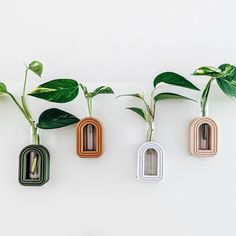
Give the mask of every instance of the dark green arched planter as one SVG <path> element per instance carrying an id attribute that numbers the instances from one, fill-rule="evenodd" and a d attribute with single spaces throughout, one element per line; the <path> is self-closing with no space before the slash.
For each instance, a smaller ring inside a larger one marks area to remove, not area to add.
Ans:
<path id="1" fill-rule="evenodd" d="M 29 145 L 24 148 L 21 152 L 19 158 L 19 182 L 21 185 L 28 186 L 40 186 L 48 182 L 49 178 L 50 168 L 50 155 L 48 151 L 44 146 L 40 145 Z"/>

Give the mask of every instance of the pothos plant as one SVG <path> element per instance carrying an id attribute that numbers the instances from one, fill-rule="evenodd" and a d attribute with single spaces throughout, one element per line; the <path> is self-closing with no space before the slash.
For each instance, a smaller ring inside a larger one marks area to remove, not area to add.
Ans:
<path id="1" fill-rule="evenodd" d="M 76 98 L 79 92 L 79 87 L 81 87 L 85 98 L 87 102 L 89 116 L 92 116 L 93 101 L 94 97 L 100 94 L 114 94 L 113 90 L 109 87 L 105 86 L 101 86 L 97 88 L 92 92 L 89 92 L 86 86 L 74 80 L 70 79 L 68 84 L 68 79 L 64 81 L 56 79 L 57 80 L 52 80 L 39 86 L 30 93 L 29 95 L 42 99 L 52 102 L 59 103 L 65 103 L 72 100 Z M 55 108 L 51 108 L 46 110 L 40 115 L 39 120 L 37 126 L 42 129 L 46 129 L 59 128 L 67 126 L 78 122 L 79 120 L 77 117 L 67 112 L 60 109 Z M 63 87 L 63 92 L 60 91 Z"/>
<path id="2" fill-rule="evenodd" d="M 34 144 L 38 145 L 40 142 L 39 137 L 37 131 L 37 127 L 40 127 L 39 123 L 37 124 L 30 111 L 27 105 L 26 100 L 26 88 L 28 76 L 29 71 L 34 72 L 37 76 L 41 77 L 43 70 L 43 64 L 38 61 L 34 61 L 25 67 L 24 79 L 23 88 L 20 100 L 17 99 L 12 93 L 8 91 L 4 83 L 0 82 L 0 95 L 9 95 L 22 113 L 32 128 L 33 140 Z M 78 90 L 73 85 L 78 83 L 74 80 L 66 79 L 56 79 L 53 83 L 49 82 L 45 83 L 46 84 L 53 85 L 48 89 L 48 93 L 47 99 L 52 100 L 62 101 L 62 97 L 64 102 L 68 102 L 74 99 L 78 95 Z M 78 118 L 75 117 L 68 113 L 63 113 L 64 119 L 70 119 L 71 122 L 78 122 Z M 39 87 L 38 92 L 42 96 L 44 95 L 43 91 Z M 51 126 L 48 128 L 59 128 L 56 126 Z"/>
<path id="3" fill-rule="evenodd" d="M 223 64 L 218 67 L 218 68 L 210 66 L 204 66 L 197 69 L 193 72 L 193 75 L 202 76 L 209 76 L 210 78 L 203 91 L 201 97 L 200 106 L 201 104 L 201 112 L 203 117 L 206 116 L 207 110 L 206 112 L 209 93 L 212 83 L 212 82 L 216 81 L 218 85 L 223 92 L 223 93 L 232 98 L 236 99 L 236 67 L 232 65 L 228 64 Z"/>
<path id="4" fill-rule="evenodd" d="M 199 91 L 199 89 L 193 84 L 185 78 L 182 76 L 176 73 L 172 72 L 165 72 L 160 74 L 154 79 L 153 84 L 154 89 L 151 93 L 151 101 L 149 105 L 143 93 L 139 93 L 120 95 L 117 98 L 125 96 L 129 96 L 138 98 L 141 102 L 143 104 L 143 108 L 135 107 L 130 107 L 126 108 L 134 112 L 144 119 L 148 127 L 147 132 L 147 142 L 151 142 L 152 140 L 153 133 L 154 129 L 154 123 L 156 112 L 156 107 L 157 103 L 163 100 L 174 99 L 182 99 L 194 101 L 196 100 L 194 100 L 185 96 L 176 93 L 166 92 L 158 93 L 157 91 L 160 84 L 163 83 L 176 86 Z"/>

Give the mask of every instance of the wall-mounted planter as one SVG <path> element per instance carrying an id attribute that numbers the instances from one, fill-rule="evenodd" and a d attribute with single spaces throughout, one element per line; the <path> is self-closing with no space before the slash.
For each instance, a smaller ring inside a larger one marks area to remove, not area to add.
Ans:
<path id="1" fill-rule="evenodd" d="M 203 118 L 198 118 L 193 121 L 190 126 L 190 153 L 195 156 L 202 157 L 212 156 L 216 155 L 218 147 L 218 134 L 217 125 L 214 120 L 208 117 L 201 117 Z"/>
<path id="2" fill-rule="evenodd" d="M 103 152 L 103 129 L 101 123 L 96 119 L 90 117 L 84 119 L 79 122 L 76 128 L 76 142 L 77 148 L 76 146 L 77 155 L 82 158 L 97 158 L 101 156 Z"/>
<path id="3" fill-rule="evenodd" d="M 40 145 L 30 145 L 28 146 L 27 146 L 21 151 L 19 159 L 19 181 L 21 185 L 28 186 L 40 186 L 48 182 L 49 178 L 50 168 L 50 156 L 48 151 L 44 146 Z"/>
<path id="4" fill-rule="evenodd" d="M 146 142 L 140 147 L 138 151 L 137 168 L 137 177 L 140 181 L 147 182 L 156 182 L 160 181 L 163 177 L 163 164 L 164 152 L 162 147 L 158 144 L 154 142 Z"/>

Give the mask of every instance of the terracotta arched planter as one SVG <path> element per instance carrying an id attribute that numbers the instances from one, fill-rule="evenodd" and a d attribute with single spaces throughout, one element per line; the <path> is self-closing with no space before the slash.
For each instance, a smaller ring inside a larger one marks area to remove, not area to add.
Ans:
<path id="1" fill-rule="evenodd" d="M 137 168 L 137 177 L 140 181 L 147 182 L 156 182 L 160 181 L 163 177 L 163 164 L 164 152 L 162 147 L 158 144 L 154 142 L 146 142 L 140 147 L 138 151 Z"/>
<path id="2" fill-rule="evenodd" d="M 78 156 L 82 158 L 96 158 L 100 157 L 103 153 L 103 129 L 101 123 L 96 119 L 90 117 L 88 118 L 82 119 L 78 124 L 76 128 L 76 151 Z"/>
<path id="3" fill-rule="evenodd" d="M 28 146 L 27 146 L 21 151 L 19 159 L 19 182 L 21 185 L 28 186 L 40 186 L 48 182 L 49 178 L 50 170 L 50 156 L 48 151 L 44 146 L 40 145 L 30 145 Z"/>
<path id="4" fill-rule="evenodd" d="M 190 153 L 195 156 L 202 157 L 212 156 L 216 155 L 218 148 L 218 130 L 217 125 L 215 121 L 208 117 L 201 117 L 203 118 L 198 118 L 193 121 L 190 126 Z"/>

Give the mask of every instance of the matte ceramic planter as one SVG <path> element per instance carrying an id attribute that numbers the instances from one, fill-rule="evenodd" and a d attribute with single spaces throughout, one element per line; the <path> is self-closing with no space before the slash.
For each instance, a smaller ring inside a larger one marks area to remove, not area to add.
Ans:
<path id="1" fill-rule="evenodd" d="M 194 120 L 193 121 L 190 126 L 190 153 L 195 156 L 200 157 L 208 157 L 216 155 L 218 148 L 218 130 L 217 125 L 215 121 L 208 117 L 202 117 Z"/>
<path id="2" fill-rule="evenodd" d="M 76 151 L 78 156 L 82 158 L 96 158 L 100 157 L 103 153 L 103 129 L 101 123 L 96 119 L 90 117 L 88 118 L 82 119 L 78 124 L 76 128 Z"/>
<path id="3" fill-rule="evenodd" d="M 156 182 L 160 181 L 163 177 L 163 165 L 164 151 L 162 147 L 158 144 L 154 142 L 146 142 L 140 147 L 138 151 L 137 168 L 137 177 L 140 181 L 147 182 Z"/>
<path id="4" fill-rule="evenodd" d="M 21 185 L 28 186 L 40 186 L 48 182 L 49 178 L 50 168 L 50 156 L 48 151 L 44 146 L 40 145 L 29 145 L 24 148 L 21 152 L 19 158 L 19 181 Z"/>

